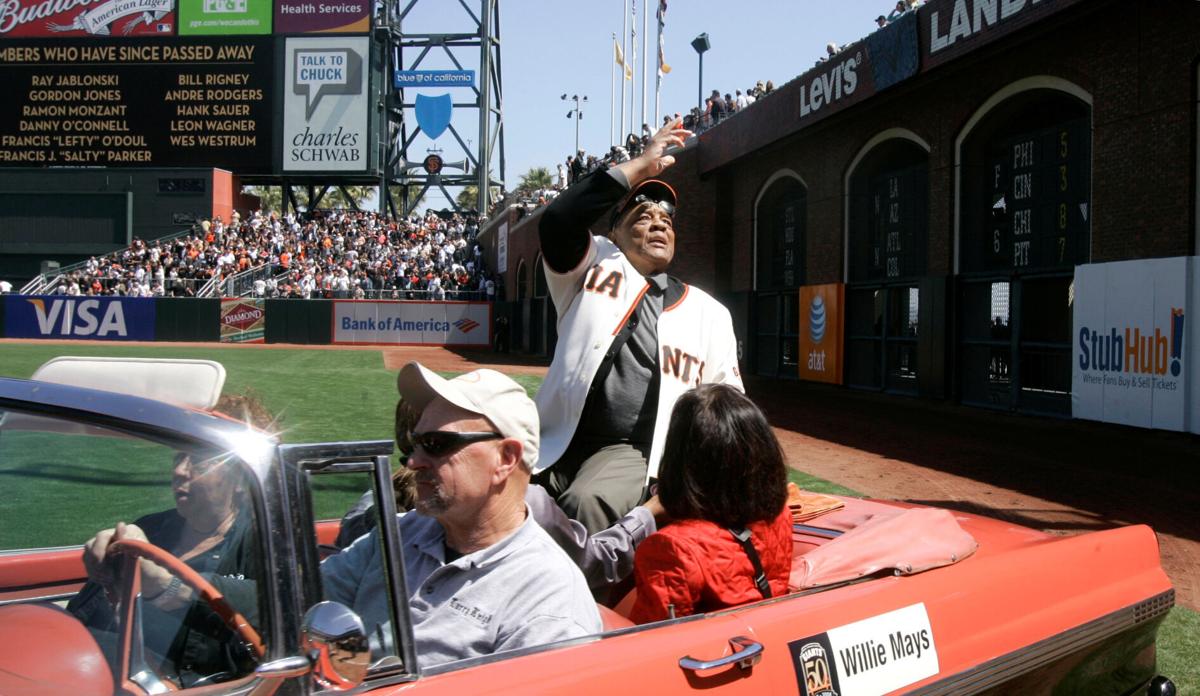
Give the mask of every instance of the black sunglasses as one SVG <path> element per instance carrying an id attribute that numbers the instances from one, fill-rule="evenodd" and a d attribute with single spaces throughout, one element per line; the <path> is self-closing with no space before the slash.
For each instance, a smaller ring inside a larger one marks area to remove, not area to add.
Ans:
<path id="1" fill-rule="evenodd" d="M 405 435 L 404 442 L 398 443 L 401 451 L 406 456 L 410 456 L 417 447 L 431 457 L 439 457 L 447 455 L 470 444 L 484 441 L 505 438 L 502 434 L 495 432 L 473 432 L 429 431 L 421 433 L 415 433 L 410 431 Z"/>
<path id="2" fill-rule="evenodd" d="M 672 203 L 668 201 L 655 199 L 645 194 L 639 194 L 628 200 L 625 205 L 615 212 L 612 218 L 610 226 L 614 226 L 628 210 L 642 203 L 651 203 L 656 205 L 673 219 L 676 211 L 676 206 Z"/>

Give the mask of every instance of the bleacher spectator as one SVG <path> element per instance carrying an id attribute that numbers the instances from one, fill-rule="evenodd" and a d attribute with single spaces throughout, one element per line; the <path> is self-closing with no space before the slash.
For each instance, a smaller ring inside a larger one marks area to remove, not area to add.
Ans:
<path id="1" fill-rule="evenodd" d="M 432 212 L 398 220 L 375 213 L 356 211 L 317 211 L 309 215 L 281 215 L 258 211 L 243 220 L 236 213 L 227 227 L 219 218 L 201 223 L 191 234 L 149 243 L 136 238 L 129 247 L 100 258 L 91 258 L 83 268 L 60 277 L 55 291 L 70 295 L 194 296 L 210 281 L 257 269 L 261 273 L 247 279 L 242 293 L 261 297 L 426 298 L 435 295 L 463 299 L 463 293 L 479 298 L 476 288 L 482 268 L 481 252 L 474 243 L 479 224 L 475 215 L 440 217 Z"/>

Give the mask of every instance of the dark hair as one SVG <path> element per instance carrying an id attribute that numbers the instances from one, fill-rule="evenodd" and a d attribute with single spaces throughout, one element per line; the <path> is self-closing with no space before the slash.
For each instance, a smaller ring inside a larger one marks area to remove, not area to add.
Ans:
<path id="1" fill-rule="evenodd" d="M 676 519 L 703 519 L 725 527 L 742 527 L 751 522 L 774 519 L 786 503 L 787 474 L 782 450 L 762 411 L 744 394 L 727 385 L 705 384 L 680 396 L 673 409 L 658 473 L 660 500 L 670 516 Z"/>
<path id="2" fill-rule="evenodd" d="M 225 393 L 220 395 L 213 408 L 214 411 L 262 431 L 274 432 L 279 423 L 279 419 L 266 407 L 260 394 L 251 388 L 240 394 Z"/>

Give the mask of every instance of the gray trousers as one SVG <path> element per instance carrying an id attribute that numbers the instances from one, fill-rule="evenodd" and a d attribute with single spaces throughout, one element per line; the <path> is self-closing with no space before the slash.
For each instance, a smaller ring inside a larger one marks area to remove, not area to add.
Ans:
<path id="1" fill-rule="evenodd" d="M 619 519 L 642 502 L 647 466 L 647 461 L 640 450 L 629 444 L 622 443 L 607 446 L 588 452 L 586 448 L 573 447 L 549 469 L 539 475 L 538 482 L 546 488 L 567 515 L 583 524 L 591 535 L 610 527 Z"/>

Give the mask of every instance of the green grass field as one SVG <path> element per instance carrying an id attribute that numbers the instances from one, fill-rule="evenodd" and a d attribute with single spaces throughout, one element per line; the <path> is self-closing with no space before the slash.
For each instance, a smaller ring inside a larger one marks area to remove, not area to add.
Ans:
<path id="1" fill-rule="evenodd" d="M 226 393 L 255 392 L 279 419 L 281 438 L 289 443 L 392 438 L 392 411 L 396 400 L 395 374 L 385 369 L 381 352 L 243 348 L 58 344 L 54 345 L 0 345 L 0 375 L 27 378 L 43 362 L 60 355 L 210 359 L 220 361 L 227 370 Z M 82 439 L 65 448 L 63 435 L 4 433 L 0 440 L 0 480 L 7 496 L 0 525 L 0 549 L 81 543 L 97 529 L 113 524 L 112 510 L 122 510 L 124 520 L 170 507 L 170 451 L 147 443 L 106 442 L 103 452 Z M 1200 613 L 1177 606 L 1164 623 L 1159 636 L 1159 671 L 1173 678 L 1183 694 L 1200 694 Z M 339 517 L 363 490 L 355 483 L 329 483 L 318 479 L 314 499 L 319 517 Z M 858 496 L 855 491 L 793 469 L 789 477 L 808 490 Z M 515 376 L 532 395 L 540 385 L 539 377 Z M 14 524 L 11 520 L 37 520 L 36 524 Z"/>

